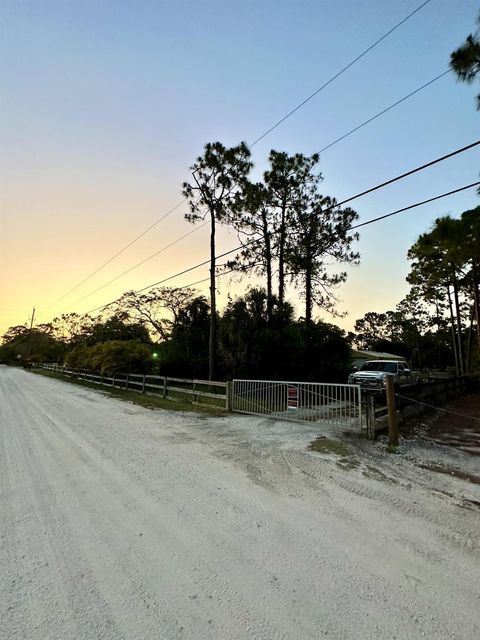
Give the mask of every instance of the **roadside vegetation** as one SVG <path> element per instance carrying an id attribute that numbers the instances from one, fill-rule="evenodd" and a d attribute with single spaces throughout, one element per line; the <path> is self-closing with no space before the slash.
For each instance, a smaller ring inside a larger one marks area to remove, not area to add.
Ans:
<path id="1" fill-rule="evenodd" d="M 156 394 L 142 394 L 137 392 L 108 387 L 101 387 L 97 384 L 83 380 L 72 378 L 65 379 L 61 374 L 41 369 L 33 369 L 34 373 L 40 375 L 47 377 L 65 381 L 72 383 L 85 388 L 97 391 L 106 395 L 112 397 L 151 409 L 162 409 L 172 411 L 203 413 L 212 416 L 221 416 L 226 415 L 226 411 L 220 407 L 216 408 L 211 405 L 207 405 L 199 403 L 192 404 L 190 396 L 185 395 L 183 399 L 170 394 L 168 398 L 164 398 Z"/>
<path id="2" fill-rule="evenodd" d="M 162 374 L 179 377 L 223 380 L 235 377 L 334 382 L 345 382 L 350 368 L 352 347 L 381 351 L 409 358 L 416 368 L 454 368 L 458 374 L 467 374 L 480 369 L 480 206 L 462 213 L 460 217 L 440 216 L 431 229 L 420 235 L 407 254 L 412 266 L 406 279 L 412 288 L 393 310 L 367 313 L 355 322 L 355 331 L 347 334 L 335 325 L 315 318 L 315 311 L 328 312 L 333 318 L 343 315 L 336 292 L 348 277 L 344 267 L 359 264 L 360 256 L 355 246 L 360 236 L 351 230 L 359 216 L 354 210 L 339 205 L 334 197 L 321 192 L 323 177 L 318 168 L 320 156 L 270 150 L 267 168 L 260 179 L 252 179 L 251 151 L 245 142 L 229 148 L 219 142 L 207 143 L 192 167 L 192 181 L 182 184 L 182 192 L 191 208 L 185 219 L 194 224 L 206 221 L 210 229 L 210 287 L 209 300 L 192 288 L 156 287 L 143 294 L 129 290 L 95 317 L 69 312 L 30 329 L 27 325 L 11 326 L 2 337 L 0 363 L 30 365 L 37 362 L 53 362 L 106 375 L 124 372 Z M 460 80 L 471 83 L 480 75 L 480 37 L 478 29 L 451 55 L 450 66 Z M 252 273 L 263 280 L 263 286 L 249 289 L 246 294 L 230 300 L 222 313 L 218 311 L 216 298 L 219 277 L 234 272 L 239 278 Z M 236 232 L 242 244 L 223 262 L 218 263 L 216 232 L 221 224 Z M 300 318 L 294 316 L 296 308 L 302 309 Z"/>
<path id="3" fill-rule="evenodd" d="M 243 295 L 229 301 L 223 312 L 216 312 L 215 331 L 215 379 L 245 378 L 345 382 L 350 368 L 352 347 L 387 352 L 410 359 L 415 368 L 450 368 L 460 374 L 471 373 L 479 369 L 480 339 L 478 328 L 480 260 L 480 207 L 465 212 L 457 219 L 447 216 L 438 219 L 430 230 L 420 236 L 407 253 L 412 266 L 407 278 L 411 285 L 409 294 L 392 311 L 367 313 L 355 322 L 355 332 L 347 334 L 334 324 L 305 317 L 295 318 L 293 304 L 264 288 L 252 288 Z M 73 313 L 60 315 L 50 323 L 37 325 L 31 330 L 25 325 L 13 326 L 4 334 L 0 352 L 0 362 L 11 365 L 53 362 L 105 375 L 128 372 L 206 379 L 210 374 L 211 315 L 209 301 L 194 289 L 159 287 L 144 294 L 128 291 L 98 317 Z"/>
<path id="4" fill-rule="evenodd" d="M 207 217 L 210 227 L 210 259 L 211 283 L 209 300 L 191 288 L 153 288 L 146 293 L 128 292 L 106 307 L 101 316 L 64 314 L 31 330 L 23 325 L 11 327 L 3 337 L 0 360 L 7 363 L 58 362 L 75 369 L 83 369 L 109 375 L 120 372 L 155 373 L 188 378 L 228 379 L 234 377 L 345 381 L 350 367 L 350 344 L 348 336 L 338 326 L 314 318 L 314 309 L 323 309 L 334 317 L 343 314 L 337 308 L 336 290 L 347 278 L 342 265 L 359 264 L 359 253 L 353 249 L 359 235 L 348 230 L 358 216 L 352 209 L 339 206 L 334 198 L 320 193 L 322 176 L 318 168 L 319 156 L 270 151 L 268 168 L 261 182 L 250 181 L 250 153 L 245 143 L 229 149 L 218 142 L 205 145 L 204 152 L 192 166 L 193 184 L 183 184 L 182 190 L 190 205 L 189 221 L 195 223 Z M 265 280 L 265 287 L 250 288 L 245 295 L 230 300 L 222 313 L 217 309 L 216 298 L 217 279 L 227 271 L 237 273 L 239 278 L 252 272 Z M 242 241 L 241 248 L 222 264 L 217 264 L 215 239 L 218 225 L 225 225 L 235 230 Z M 287 298 L 287 287 L 303 307 L 303 316 L 295 318 L 295 307 Z"/>
<path id="5" fill-rule="evenodd" d="M 252 288 L 245 294 L 229 301 L 222 313 L 217 311 L 215 325 L 216 345 L 215 368 L 217 379 L 245 378 L 345 382 L 350 368 L 352 347 L 387 352 L 410 359 L 415 368 L 450 368 L 460 374 L 468 374 L 479 370 L 480 338 L 478 329 L 480 260 L 480 207 L 464 212 L 458 219 L 447 216 L 438 219 L 430 230 L 420 236 L 407 253 L 412 266 L 407 278 L 411 285 L 409 294 L 392 311 L 367 313 L 355 322 L 355 332 L 347 334 L 334 324 L 305 317 L 295 318 L 293 304 L 264 288 Z M 36 325 L 31 331 L 26 325 L 12 326 L 3 336 L 3 343 L 0 347 L 0 362 L 10 365 L 53 362 L 105 375 L 120 373 L 154 373 L 179 377 L 206 379 L 210 375 L 209 358 L 211 335 L 211 317 L 209 301 L 194 289 L 159 287 L 144 294 L 128 291 L 98 317 L 73 313 L 60 315 L 50 323 Z"/>
<path id="6" fill-rule="evenodd" d="M 479 327 L 480 304 L 480 207 L 463 212 L 459 218 L 444 216 L 437 219 L 430 230 L 420 235 L 407 253 L 411 266 L 407 279 L 411 286 L 410 292 L 393 310 L 382 313 L 370 312 L 355 322 L 355 343 L 362 348 L 388 352 L 411 359 L 415 368 L 432 367 L 440 368 L 453 367 L 460 376 L 479 369 L 480 337 Z"/>

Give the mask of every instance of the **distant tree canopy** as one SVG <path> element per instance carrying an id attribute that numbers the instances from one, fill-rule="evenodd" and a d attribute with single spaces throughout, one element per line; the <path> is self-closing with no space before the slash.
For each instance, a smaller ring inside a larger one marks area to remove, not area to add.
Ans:
<path id="1" fill-rule="evenodd" d="M 170 336 L 173 324 L 177 321 L 179 315 L 187 304 L 195 297 L 196 293 L 192 288 L 161 287 L 152 289 L 145 293 L 140 294 L 134 291 L 125 292 L 112 306 L 113 313 L 130 321 L 144 326 L 156 340 L 165 340 Z"/>
<path id="2" fill-rule="evenodd" d="M 99 344 L 103 345 L 108 342 L 129 343 L 133 341 L 146 345 L 148 353 L 151 354 L 151 339 L 144 325 L 125 322 L 121 317 L 113 316 L 104 320 L 96 320 L 71 314 L 56 319 L 50 324 L 39 324 L 31 330 L 22 325 L 10 328 L 1 339 L 3 343 L 0 347 L 0 361 L 9 364 L 29 362 L 61 362 L 72 357 L 72 354 L 87 353 L 86 349 Z M 81 367 L 88 369 L 93 361 L 87 358 L 82 366 L 77 358 L 76 363 Z M 124 350 L 129 350 L 127 345 Z"/>
<path id="3" fill-rule="evenodd" d="M 2 344 L 0 347 L 0 363 L 9 364 L 20 364 L 27 361 L 32 362 L 49 362 L 62 360 L 67 350 L 67 345 L 54 337 L 52 325 L 48 324 L 40 324 L 30 331 L 26 326 L 22 325 L 10 327 L 2 337 Z"/>
<path id="4" fill-rule="evenodd" d="M 252 183 L 245 179 L 241 190 L 237 192 L 232 223 L 243 241 L 243 246 L 237 255 L 227 263 L 227 267 L 244 273 L 252 270 L 266 278 L 267 316 L 271 318 L 273 306 L 277 301 L 281 307 L 286 299 L 287 283 L 294 284 L 304 302 L 304 319 L 308 323 L 313 321 L 314 308 L 319 308 L 337 315 L 335 290 L 348 278 L 346 272 L 337 270 L 337 264 L 353 265 L 359 263 L 359 253 L 352 250 L 353 243 L 358 240 L 358 234 L 349 231 L 358 216 L 351 208 L 340 209 L 334 198 L 320 194 L 322 175 L 316 170 L 319 160 L 319 155 L 306 156 L 298 153 L 293 155 L 272 150 L 269 157 L 269 168 L 264 173 L 263 182 Z M 275 276 L 278 282 L 275 295 Z"/>
<path id="5" fill-rule="evenodd" d="M 179 377 L 206 379 L 209 373 L 210 306 L 206 298 L 192 291 L 180 300 L 176 292 L 172 291 L 172 296 L 178 303 L 168 323 L 168 330 L 158 343 L 152 342 L 145 325 L 126 318 L 123 313 L 106 318 L 93 319 L 65 318 L 47 329 L 30 331 L 24 326 L 10 328 L 0 349 L 0 358 L 11 364 L 17 362 L 17 353 L 24 360 L 27 340 L 31 340 L 32 361 L 65 363 L 70 368 L 88 370 L 104 375 L 129 372 L 136 373 L 157 373 Z M 217 368 L 220 379 L 238 377 L 343 382 L 346 378 L 350 363 L 350 346 L 343 331 L 334 326 L 322 322 L 295 320 L 293 307 L 287 301 L 281 305 L 275 296 L 271 299 L 272 307 L 268 308 L 268 295 L 265 289 L 255 288 L 230 301 L 222 314 L 217 314 L 219 340 Z M 62 340 L 52 336 L 63 334 Z"/>
<path id="6" fill-rule="evenodd" d="M 63 314 L 58 317 L 55 317 L 52 323 L 54 337 L 70 346 L 72 346 L 83 340 L 88 333 L 95 320 L 87 314 L 82 315 L 75 313 L 71 313 L 67 314 Z"/>
<path id="7" fill-rule="evenodd" d="M 410 249 L 408 255 L 412 263 L 408 281 L 415 286 L 423 300 L 435 306 L 435 316 L 450 325 L 451 335 L 457 370 L 461 373 L 467 372 L 477 361 L 480 346 L 480 207 L 464 212 L 460 218 L 456 219 L 449 216 L 438 218 L 430 231 L 421 235 Z M 477 346 L 477 354 L 474 359 L 474 342 Z"/>
<path id="8" fill-rule="evenodd" d="M 134 322 L 130 323 L 125 320 L 123 316 L 113 316 L 109 319 L 92 324 L 85 336 L 84 341 L 89 345 L 93 345 L 109 341 L 126 341 L 135 340 L 147 344 L 151 344 L 151 339 L 148 330 L 143 324 Z"/>
<path id="9" fill-rule="evenodd" d="M 451 54 L 450 65 L 460 79 L 465 82 L 472 83 L 480 72 L 480 12 L 477 18 L 478 27 L 476 32 L 468 36 L 463 44 Z M 477 109 L 480 109 L 480 93 L 477 97 Z"/>
<path id="10" fill-rule="evenodd" d="M 480 207 L 463 212 L 460 218 L 445 216 L 437 219 L 429 231 L 420 235 L 408 252 L 411 268 L 406 280 L 412 285 L 410 293 L 397 306 L 395 310 L 382 313 L 369 312 L 355 323 L 355 342 L 358 347 L 389 352 L 400 355 L 410 355 L 417 365 L 440 366 L 454 365 L 459 373 L 466 373 L 480 366 Z"/>

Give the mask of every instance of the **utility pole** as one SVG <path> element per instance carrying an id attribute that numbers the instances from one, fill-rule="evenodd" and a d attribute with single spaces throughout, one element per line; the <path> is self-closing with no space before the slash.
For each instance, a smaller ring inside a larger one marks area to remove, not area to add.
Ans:
<path id="1" fill-rule="evenodd" d="M 31 348 L 32 332 L 35 314 L 35 307 L 33 307 L 30 325 L 28 338 L 26 359 L 29 359 L 31 350 Z"/>

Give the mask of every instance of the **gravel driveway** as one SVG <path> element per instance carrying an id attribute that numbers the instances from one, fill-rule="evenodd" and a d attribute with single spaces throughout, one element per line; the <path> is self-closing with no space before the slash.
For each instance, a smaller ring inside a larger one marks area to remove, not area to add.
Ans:
<path id="1" fill-rule="evenodd" d="M 317 639 L 323 637 L 347 639 L 480 638 L 480 510 L 464 509 L 455 495 L 427 483 L 425 473 L 397 460 L 386 466 L 371 460 L 348 464 L 337 456 L 319 455 L 305 449 L 311 434 L 301 425 L 234 416 L 222 418 L 144 409 L 84 388 L 17 369 L 0 367 L 0 638 L 5 639 L 59 640 L 128 639 Z M 455 481 L 435 475 L 437 483 Z"/>

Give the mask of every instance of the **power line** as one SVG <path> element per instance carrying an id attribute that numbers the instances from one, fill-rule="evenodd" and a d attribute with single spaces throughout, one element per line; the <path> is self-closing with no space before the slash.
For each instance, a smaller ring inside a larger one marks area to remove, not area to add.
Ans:
<path id="1" fill-rule="evenodd" d="M 93 277 L 97 273 L 110 263 L 117 257 L 130 247 L 173 212 L 183 204 L 187 200 L 184 199 L 169 210 L 126 245 L 91 273 L 79 283 L 45 309 L 48 310 L 76 290 L 83 284 Z"/>
<path id="2" fill-rule="evenodd" d="M 390 213 L 386 214 L 351 227 L 350 229 L 358 228 L 392 216 L 397 214 L 445 197 L 464 190 L 480 185 L 480 182 L 475 182 L 470 184 L 417 203 L 408 206 Z M 157 286 L 191 271 L 206 265 L 211 261 L 209 259 L 192 267 L 186 269 L 181 272 L 163 279 L 162 280 L 142 288 L 137 292 L 142 292 L 152 287 Z M 252 240 L 246 243 L 243 243 L 233 249 L 224 252 L 215 256 L 215 260 L 222 258 L 235 252 L 256 242 L 256 240 Z M 339 204 L 335 204 L 325 210 L 325 212 L 333 209 L 339 206 Z M 350 201 L 364 194 L 360 194 L 349 199 Z"/>
<path id="3" fill-rule="evenodd" d="M 426 204 L 468 189 L 480 185 L 480 181 L 478 181 L 467 185 L 450 191 L 442 194 L 408 206 L 402 208 L 392 212 L 369 220 L 351 227 L 349 229 L 354 229 L 362 227 L 379 221 L 390 217 L 395 215 L 399 213 L 405 212 L 416 207 Z"/>
<path id="4" fill-rule="evenodd" d="M 432 0 L 426 0 L 403 19 L 362 52 L 355 58 L 334 75 L 299 104 L 251 143 L 249 145 L 251 148 L 294 114 L 318 94 L 373 49 L 396 30 L 431 1 Z"/>
<path id="5" fill-rule="evenodd" d="M 210 276 L 207 277 L 192 283 L 175 288 L 178 289 L 184 289 L 196 286 L 197 285 L 206 282 L 210 280 Z M 218 278 L 233 272 L 235 270 L 231 269 L 230 270 L 224 271 L 220 273 L 216 274 L 216 278 Z M 220 268 L 226 265 L 217 265 L 219 269 Z"/>
<path id="6" fill-rule="evenodd" d="M 371 224 L 398 214 L 440 199 L 444 198 L 448 196 L 480 185 L 480 180 L 433 197 L 407 206 L 392 212 L 377 217 L 356 225 L 350 226 L 348 230 L 352 230 L 364 226 Z M 146 290 L 162 284 L 210 263 L 210 258 L 204 261 L 175 274 L 174 274 L 154 283 L 148 285 L 136 291 L 136 293 L 140 293 Z M 252 240 L 246 243 L 243 243 L 232 249 L 215 256 L 216 260 L 236 252 L 256 242 L 256 240 Z M 86 312 L 87 314 L 107 307 L 117 301 L 116 299 L 105 304 L 90 310 Z M 326 212 L 339 206 L 339 204 L 335 204 L 324 211 Z M 349 201 L 359 197 L 364 194 L 360 194 L 349 199 Z"/>
<path id="7" fill-rule="evenodd" d="M 393 178 L 383 182 L 373 187 L 356 194 L 338 203 L 336 203 L 327 209 L 327 211 L 352 201 L 358 198 L 373 192 L 425 169 L 473 148 L 480 145 L 480 140 L 479 140 L 472 143 L 415 168 L 401 174 Z M 172 278 L 167 278 L 167 280 L 163 280 L 139 290 L 140 292 L 157 285 L 162 284 Z M 193 268 L 196 268 L 208 264 L 208 260 Z M 186 272 L 182 272 L 177 275 L 182 275 Z M 94 312 L 97 308 L 93 310 Z"/>
<path id="8" fill-rule="evenodd" d="M 176 274 L 165 278 L 157 282 L 137 290 L 136 289 L 136 293 L 140 293 L 146 290 L 162 284 L 174 278 L 178 277 L 196 269 L 206 265 L 210 263 L 210 258 L 201 263 L 177 273 Z M 103 305 L 97 307 L 86 312 L 84 312 L 88 314 L 98 310 L 104 308 L 117 301 L 117 299 Z M 220 257 L 219 255 L 215 258 Z"/>
<path id="9" fill-rule="evenodd" d="M 247 145 L 251 148 L 289 118 L 333 82 L 340 76 L 412 17 L 432 0 L 426 0 L 425 1 L 368 47 L 346 65 L 305 99 L 251 143 Z M 76 290 L 100 271 L 150 231 L 172 213 L 186 202 L 187 198 L 184 198 L 165 213 L 131 241 L 118 251 L 79 283 L 46 308 L 48 310 Z M 382 115 L 382 112 L 373 117 L 370 121 Z M 383 111 L 383 113 L 396 106 L 396 104 Z M 408 96 L 397 102 L 402 102 L 411 96 Z M 422 89 L 420 88 L 411 94 L 412 95 Z M 435 81 L 435 79 L 425 85 L 426 86 Z M 365 126 L 367 122 L 357 127 Z"/>
<path id="10" fill-rule="evenodd" d="M 170 280 L 178 277 L 210 263 L 210 259 L 207 260 L 192 267 L 188 268 L 183 271 L 168 277 L 156 283 L 135 291 L 135 293 L 140 293 L 155 286 L 158 286 Z M 189 288 L 210 280 L 210 276 L 186 285 L 175 287 L 175 289 L 182 289 Z M 99 306 L 84 313 L 86 314 L 92 313 L 95 311 L 103 309 L 118 301 L 118 298 L 104 305 Z M 233 270 L 231 269 L 215 275 L 217 278 L 232 272 Z M 223 265 L 216 265 L 218 269 L 226 265 L 222 264 Z M 215 258 L 219 258 L 229 253 L 225 254 L 221 254 Z"/>
<path id="11" fill-rule="evenodd" d="M 399 175 L 382 183 L 333 205 L 330 209 L 340 206 L 360 197 L 366 195 L 393 183 L 455 156 L 465 152 L 479 145 L 480 145 L 480 140 L 479 140 L 453 151 Z M 108 286 L 123 276 L 144 264 L 164 251 L 203 227 L 207 224 L 207 221 L 159 250 L 150 256 L 144 259 L 118 275 L 106 283 L 97 288 L 70 305 L 73 306 L 78 304 L 87 298 Z"/>
<path id="12" fill-rule="evenodd" d="M 407 177 L 450 158 L 460 154 L 477 146 L 480 145 L 480 140 L 479 140 L 472 143 L 431 161 L 406 172 L 366 190 L 344 200 L 333 206 L 340 206 L 360 197 L 361 197 Z"/>
<path id="13" fill-rule="evenodd" d="M 400 99 L 393 103 L 376 114 L 360 124 L 319 150 L 319 154 L 330 148 L 359 130 L 410 98 L 437 81 L 451 72 L 450 68 L 435 77 Z"/>
<path id="14" fill-rule="evenodd" d="M 160 254 L 199 230 L 208 224 L 208 220 L 202 224 L 194 228 L 182 236 L 173 241 L 154 253 L 118 275 L 106 283 L 97 288 L 70 305 L 74 306 L 108 286 L 122 277 Z"/>

